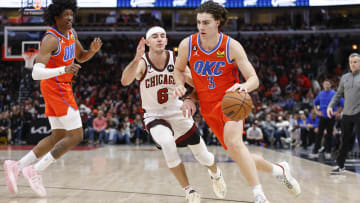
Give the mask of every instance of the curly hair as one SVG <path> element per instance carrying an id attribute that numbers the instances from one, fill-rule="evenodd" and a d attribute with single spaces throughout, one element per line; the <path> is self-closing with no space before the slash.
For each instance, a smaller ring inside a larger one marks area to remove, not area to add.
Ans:
<path id="1" fill-rule="evenodd" d="M 51 3 L 45 11 L 43 17 L 46 24 L 50 25 L 54 25 L 56 24 L 55 19 L 55 17 L 60 16 L 63 11 L 67 9 L 71 9 L 74 13 L 75 16 L 77 9 L 77 4 L 76 0 L 52 0 L 52 5 Z"/>
<path id="2" fill-rule="evenodd" d="M 210 0 L 204 3 L 203 3 L 195 10 L 196 14 L 203 13 L 207 13 L 211 14 L 214 18 L 216 20 L 220 20 L 219 30 L 220 29 L 222 29 L 225 25 L 227 21 L 228 16 L 228 12 L 224 7 L 217 3 Z"/>

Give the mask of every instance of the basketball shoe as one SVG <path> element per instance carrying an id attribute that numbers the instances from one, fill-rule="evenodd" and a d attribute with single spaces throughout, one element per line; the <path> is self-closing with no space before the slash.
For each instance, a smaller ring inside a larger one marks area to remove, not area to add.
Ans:
<path id="1" fill-rule="evenodd" d="M 17 183 L 17 179 L 19 175 L 20 171 L 18 162 L 17 161 L 7 160 L 4 163 L 4 168 L 6 180 L 6 184 L 8 188 L 11 193 L 16 194 L 18 191 Z"/>
<path id="2" fill-rule="evenodd" d="M 43 185 L 42 178 L 39 172 L 35 170 L 33 165 L 29 165 L 31 166 L 25 167 L 22 171 L 23 175 L 28 182 L 33 191 L 42 197 L 46 196 L 46 190 Z"/>
<path id="3" fill-rule="evenodd" d="M 287 162 L 284 161 L 277 164 L 277 165 L 281 167 L 283 171 L 283 174 L 281 175 L 276 176 L 276 177 L 288 190 L 292 195 L 296 196 L 300 195 L 301 191 L 300 185 L 299 184 L 295 178 L 293 178 L 290 172 L 290 168 Z"/>
<path id="4" fill-rule="evenodd" d="M 190 190 L 192 191 L 188 191 L 190 192 L 186 194 L 186 202 L 189 203 L 200 203 L 201 201 L 201 196 L 194 190 Z"/>
<path id="5" fill-rule="evenodd" d="M 324 153 L 325 159 L 331 159 L 332 157 L 331 153 Z"/>
<path id="6" fill-rule="evenodd" d="M 270 203 L 266 198 L 264 195 L 261 195 L 259 194 L 255 196 L 255 200 L 254 203 Z"/>
<path id="7" fill-rule="evenodd" d="M 335 168 L 331 170 L 330 175 L 339 175 L 343 173 L 344 173 L 345 169 L 345 167 L 341 168 L 338 166 L 335 167 Z"/>
<path id="8" fill-rule="evenodd" d="M 311 153 L 307 155 L 309 156 L 308 157 L 311 159 L 319 158 L 319 154 L 317 153 Z"/>
<path id="9" fill-rule="evenodd" d="M 208 172 L 213 183 L 213 190 L 215 194 L 217 197 L 222 199 L 225 198 L 227 191 L 227 187 L 222 174 L 221 170 L 218 168 L 216 169 L 220 171 L 220 176 L 216 178 L 212 176 L 212 174 L 210 170 L 208 168 Z"/>

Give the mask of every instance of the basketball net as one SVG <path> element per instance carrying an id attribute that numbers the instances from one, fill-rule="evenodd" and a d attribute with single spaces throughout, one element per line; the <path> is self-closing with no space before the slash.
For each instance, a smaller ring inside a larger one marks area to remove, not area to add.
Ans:
<path id="1" fill-rule="evenodd" d="M 30 48 L 29 50 L 28 48 L 28 51 L 22 53 L 22 55 L 25 61 L 25 68 L 32 69 L 34 62 L 35 59 L 38 54 L 38 50 L 34 48 Z"/>

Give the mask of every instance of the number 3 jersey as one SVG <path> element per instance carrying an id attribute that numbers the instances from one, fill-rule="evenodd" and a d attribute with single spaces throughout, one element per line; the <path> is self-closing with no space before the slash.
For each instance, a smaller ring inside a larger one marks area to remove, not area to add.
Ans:
<path id="1" fill-rule="evenodd" d="M 225 91 L 236 83 L 239 83 L 239 75 L 238 68 L 235 61 L 231 61 L 229 55 L 229 51 L 230 37 L 220 32 L 220 37 L 218 42 L 215 48 L 211 51 L 207 51 L 201 47 L 200 41 L 200 37 L 199 33 L 195 33 L 189 37 L 189 48 L 188 61 L 190 66 L 191 72 L 192 77 L 194 84 L 200 103 L 205 102 L 210 102 L 221 101 L 224 95 L 225 95 Z"/>
<path id="2" fill-rule="evenodd" d="M 175 82 L 173 75 L 174 70 L 175 57 L 173 51 L 166 50 L 167 56 L 166 62 L 164 67 L 156 67 L 149 58 L 149 54 L 146 52 L 142 58 L 145 62 L 146 66 L 146 70 L 143 76 L 139 82 L 139 86 L 142 105 L 144 112 L 144 118 L 153 117 L 164 117 L 173 116 L 181 114 L 182 115 L 181 107 L 183 102 L 174 96 Z"/>

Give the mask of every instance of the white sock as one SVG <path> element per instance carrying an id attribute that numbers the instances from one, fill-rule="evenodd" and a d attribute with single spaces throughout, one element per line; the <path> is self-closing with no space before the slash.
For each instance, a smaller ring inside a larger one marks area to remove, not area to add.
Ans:
<path id="1" fill-rule="evenodd" d="M 53 156 L 52 157 L 51 152 L 48 152 L 45 156 L 41 158 L 41 160 L 37 162 L 34 166 L 34 169 L 37 171 L 41 171 L 45 170 L 48 166 L 54 162 L 55 162 L 55 160 Z"/>
<path id="2" fill-rule="evenodd" d="M 213 173 L 209 168 L 208 170 L 211 176 L 211 177 L 216 179 L 220 177 L 221 173 L 220 169 L 217 167 L 216 173 Z"/>
<path id="3" fill-rule="evenodd" d="M 260 195 L 265 196 L 263 191 L 262 188 L 261 184 L 257 185 L 253 187 L 252 188 L 252 189 L 254 196 Z"/>
<path id="4" fill-rule="evenodd" d="M 193 190 L 191 186 L 189 185 L 183 188 L 186 194 L 189 194 L 190 191 Z"/>
<path id="5" fill-rule="evenodd" d="M 37 158 L 33 151 L 32 150 L 29 152 L 18 161 L 19 165 L 19 169 L 21 170 L 27 166 L 28 166 L 35 162 L 36 160 L 37 162 Z"/>
<path id="6" fill-rule="evenodd" d="M 280 166 L 273 164 L 271 165 L 273 165 L 272 176 L 277 177 L 275 176 L 283 175 L 283 170 Z"/>

